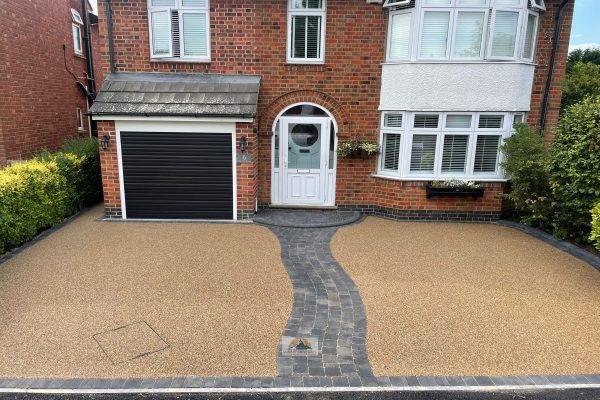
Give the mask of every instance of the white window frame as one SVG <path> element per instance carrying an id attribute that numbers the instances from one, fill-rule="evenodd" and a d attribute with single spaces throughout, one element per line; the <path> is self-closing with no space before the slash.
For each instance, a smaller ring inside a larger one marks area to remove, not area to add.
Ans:
<path id="1" fill-rule="evenodd" d="M 327 0 L 322 0 L 322 7 L 318 9 L 314 8 L 297 8 L 293 7 L 294 0 L 288 0 L 287 24 L 286 57 L 286 62 L 292 64 L 325 64 L 325 52 L 326 20 Z M 293 57 L 292 46 L 293 48 L 293 36 L 292 21 L 294 16 L 320 16 L 322 21 L 321 25 L 320 40 L 320 58 L 299 58 Z"/>
<path id="2" fill-rule="evenodd" d="M 545 0 L 530 0 L 530 7 L 535 10 L 546 11 L 546 9 Z"/>
<path id="3" fill-rule="evenodd" d="M 504 172 L 500 166 L 503 160 L 503 153 L 498 150 L 496 170 L 494 173 L 480 173 L 474 171 L 477 137 L 482 136 L 500 136 L 500 146 L 514 132 L 513 123 L 515 115 L 522 115 L 525 122 L 525 112 L 474 112 L 470 111 L 460 112 L 429 112 L 383 111 L 381 115 L 379 142 L 382 150 L 377 163 L 377 176 L 398 180 L 436 180 L 459 179 L 481 181 L 505 181 Z M 463 135 L 469 137 L 468 142 L 467 156 L 464 174 L 452 172 L 442 173 L 443 147 L 446 135 Z M 418 173 L 410 171 L 413 135 L 436 135 L 436 149 L 433 173 Z M 385 134 L 401 134 L 398 165 L 398 170 L 394 171 L 383 168 L 385 150 L 384 146 L 384 138 Z M 478 129 L 479 120 L 482 115 L 503 115 L 503 126 L 499 129 Z M 451 115 L 471 115 L 471 128 L 445 128 L 447 118 Z M 415 115 L 439 115 L 438 128 L 414 128 Z M 401 128 L 392 128 L 384 126 L 386 114 L 402 114 L 403 122 Z"/>
<path id="4" fill-rule="evenodd" d="M 77 127 L 78 131 L 85 131 L 84 121 L 82 109 L 81 108 L 77 108 L 76 111 L 76 115 Z"/>
<path id="5" fill-rule="evenodd" d="M 175 7 L 163 6 L 152 6 L 152 0 L 147 0 L 148 10 L 148 26 L 149 34 L 150 54 L 151 60 L 166 60 L 194 62 L 211 62 L 211 38 L 210 15 L 210 0 L 206 0 L 206 7 L 199 7 L 183 6 L 183 0 L 175 0 Z M 170 23 L 172 23 L 172 11 L 177 11 L 179 15 L 178 21 L 179 27 L 180 54 L 177 58 L 173 56 L 173 43 L 172 32 L 169 33 L 169 55 L 154 55 L 153 45 L 152 14 L 160 11 L 168 13 Z M 207 57 L 191 56 L 185 56 L 185 48 L 183 30 L 183 19 L 182 14 L 205 14 L 206 19 L 207 41 L 206 45 L 207 49 Z"/>
<path id="6" fill-rule="evenodd" d="M 76 23 L 72 23 L 72 27 L 73 43 L 74 52 L 76 55 L 83 56 L 83 41 L 82 34 L 81 25 L 80 25 Z M 76 39 L 74 33 L 75 30 L 79 31 L 78 32 L 78 38 L 79 50 L 76 46 Z"/>
<path id="7" fill-rule="evenodd" d="M 76 10 L 72 8 L 70 9 L 71 13 L 72 22 L 76 24 L 83 25 L 83 21 L 81 16 L 79 12 Z"/>
<path id="8" fill-rule="evenodd" d="M 389 11 L 386 44 L 386 63 L 400 63 L 424 61 L 438 61 L 443 62 L 464 61 L 468 62 L 477 61 L 485 62 L 496 61 L 508 61 L 530 63 L 534 61 L 537 48 L 537 40 L 540 24 L 540 6 L 529 8 L 530 2 L 538 2 L 542 0 L 519 0 L 518 5 L 506 5 L 498 4 L 499 0 L 485 0 L 485 5 L 468 5 L 460 4 L 460 0 L 451 0 L 450 5 L 444 4 L 435 4 L 425 5 L 423 0 L 416 2 L 414 7 Z M 445 57 L 421 57 L 421 52 L 423 33 L 423 24 L 424 16 L 426 11 L 443 11 L 450 12 L 450 21 Z M 458 18 L 458 12 L 484 12 L 484 28 L 482 33 L 480 53 L 478 57 L 466 57 L 454 56 Z M 497 56 L 491 56 L 491 46 L 496 15 L 497 11 L 517 12 L 519 16 L 517 24 L 515 51 L 511 57 Z M 411 28 L 409 34 L 409 56 L 392 58 L 391 39 L 393 16 L 399 14 L 411 14 Z M 524 58 L 524 36 L 526 32 L 527 16 L 531 13 L 537 17 L 533 50 L 534 58 Z M 390 4 L 395 1 L 390 0 Z"/>
<path id="9" fill-rule="evenodd" d="M 510 8 L 504 7 L 502 8 L 494 8 L 492 11 L 492 15 L 489 33 L 488 37 L 487 50 L 487 59 L 492 60 L 517 60 L 521 53 L 522 44 L 521 35 L 523 19 L 524 12 L 516 9 L 517 8 Z M 514 50 L 512 56 L 492 56 L 492 44 L 494 36 L 493 32 L 495 28 L 497 12 L 507 12 L 518 13 L 517 28 L 515 35 L 515 45 Z"/>
<path id="10" fill-rule="evenodd" d="M 521 44 L 519 47 L 521 52 L 520 55 L 522 59 L 531 62 L 535 61 L 535 57 L 537 48 L 536 43 L 537 45 L 538 32 L 539 28 L 540 16 L 537 12 L 528 11 L 525 15 L 524 20 L 524 25 L 522 33 Z M 532 38 L 532 52 L 531 57 L 526 57 L 524 53 L 525 53 L 525 46 L 527 31 L 527 23 L 530 15 L 533 15 L 536 19 L 533 37 Z"/>
<path id="11" fill-rule="evenodd" d="M 392 7 L 406 5 L 410 4 L 411 0 L 385 0 L 383 7 L 388 8 L 388 7 Z"/>

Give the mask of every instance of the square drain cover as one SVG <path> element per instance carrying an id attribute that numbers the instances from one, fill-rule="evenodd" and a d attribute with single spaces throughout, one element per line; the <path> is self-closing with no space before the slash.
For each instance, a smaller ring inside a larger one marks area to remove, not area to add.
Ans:
<path id="1" fill-rule="evenodd" d="M 163 340 L 146 322 L 139 322 L 94 335 L 93 337 L 107 356 L 114 364 L 118 364 L 135 359 L 161 351 L 169 347 L 168 343 Z"/>

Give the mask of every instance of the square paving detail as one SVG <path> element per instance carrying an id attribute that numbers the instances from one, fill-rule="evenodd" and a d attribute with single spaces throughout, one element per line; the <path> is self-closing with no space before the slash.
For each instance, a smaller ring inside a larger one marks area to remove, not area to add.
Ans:
<path id="1" fill-rule="evenodd" d="M 513 229 L 491 224 L 431 223 L 400 222 L 370 217 L 362 223 L 339 229 L 332 241 L 333 254 L 357 285 L 366 309 L 367 321 L 367 350 L 374 373 L 379 376 L 437 376 L 596 374 L 600 371 L 600 273 L 591 266 L 537 239 Z"/>
<path id="2" fill-rule="evenodd" d="M 275 376 L 281 338 L 291 311 L 293 295 L 291 283 L 282 262 L 280 245 L 276 237 L 267 228 L 245 224 L 97 222 L 102 210 L 98 208 L 89 211 L 6 262 L 0 266 L 0 378 L 122 378 Z"/>

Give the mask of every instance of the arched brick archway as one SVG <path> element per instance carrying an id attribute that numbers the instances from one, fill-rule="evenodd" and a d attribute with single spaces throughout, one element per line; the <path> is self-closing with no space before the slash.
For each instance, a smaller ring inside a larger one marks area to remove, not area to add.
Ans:
<path id="1" fill-rule="evenodd" d="M 281 111 L 292 104 L 303 103 L 313 103 L 322 107 L 331 113 L 337 122 L 338 128 L 338 136 L 344 137 L 351 136 L 352 129 L 350 121 L 347 114 L 342 105 L 330 96 L 324 93 L 318 91 L 304 90 L 289 92 L 275 99 L 266 106 L 264 113 L 259 123 L 260 131 L 262 135 L 270 135 L 272 126 L 276 118 Z"/>

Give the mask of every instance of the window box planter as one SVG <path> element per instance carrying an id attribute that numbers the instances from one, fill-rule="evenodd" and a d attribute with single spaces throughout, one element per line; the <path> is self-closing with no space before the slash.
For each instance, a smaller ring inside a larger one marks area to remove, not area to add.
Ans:
<path id="1" fill-rule="evenodd" d="M 426 186 L 427 199 L 429 199 L 436 196 L 441 197 L 441 196 L 448 197 L 470 197 L 476 199 L 483 196 L 485 189 L 483 188 L 470 188 L 440 187 L 433 187 L 430 182 Z"/>

